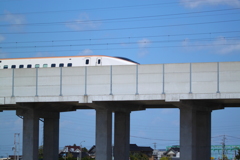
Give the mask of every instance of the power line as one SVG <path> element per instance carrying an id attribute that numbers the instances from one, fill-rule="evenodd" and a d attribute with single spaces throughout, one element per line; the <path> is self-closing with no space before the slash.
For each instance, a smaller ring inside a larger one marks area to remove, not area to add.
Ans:
<path id="1" fill-rule="evenodd" d="M 144 8 L 153 6 L 154 7 L 161 5 L 169 5 L 173 4 L 173 5 L 177 4 L 188 3 L 194 2 L 191 0 L 188 1 L 186 0 L 183 2 L 171 2 L 157 3 L 151 4 L 135 5 L 124 6 L 110 7 L 94 8 L 77 9 L 69 10 L 63 10 L 47 11 L 42 11 L 28 12 L 24 12 L 10 13 L 14 15 L 17 14 L 41 14 L 56 13 L 71 12 L 82 11 L 86 11 L 95 10 L 93 11 L 99 10 L 103 10 L 120 9 L 131 8 L 144 7 Z M 6 15 L 6 13 L 4 14 L 0 14 L 0 16 L 2 16 Z M 197 0 L 193 1 L 196 2 L 196 1 Z M 201 1 L 203 0 L 198 0 Z"/>
<path id="2" fill-rule="evenodd" d="M 226 139 L 224 134 L 222 141 L 223 141 L 222 144 L 222 159 L 225 160 L 225 151 L 226 153 L 225 146 L 225 141 Z"/>
<path id="3" fill-rule="evenodd" d="M 184 18 L 188 18 L 201 17 L 205 17 L 216 16 L 229 15 L 236 14 L 240 14 L 238 13 L 227 13 L 223 14 L 215 14 L 201 15 L 192 16 L 191 14 L 191 16 L 179 17 L 172 17 L 162 18 L 148 19 L 143 19 L 129 20 L 113 21 L 116 22 L 129 22 L 144 21 L 151 21 L 156 20 L 175 19 L 179 19 L 177 20 Z M 103 22 L 106 23 L 113 23 L 111 22 Z"/>
<path id="4" fill-rule="evenodd" d="M 227 135 L 225 136 L 229 137 L 237 139 L 240 139 L 240 137 L 237 137 Z"/>
<path id="5" fill-rule="evenodd" d="M 0 44 L 6 44 L 13 43 L 17 44 L 24 43 L 35 43 L 52 42 L 60 42 L 77 41 L 88 41 L 103 40 L 107 40 L 122 39 L 126 39 L 143 38 L 143 37 L 146 38 L 163 37 L 168 37 L 185 36 L 202 35 L 216 34 L 231 33 L 240 33 L 240 31 L 223 31 L 221 32 L 206 32 L 190 33 L 173 34 L 154 35 L 150 35 L 134 36 L 123 37 L 109 38 L 97 38 L 81 39 L 65 40 L 55 40 L 39 41 L 27 41 L 17 42 L 19 41 L 0 42 Z"/>
<path id="6" fill-rule="evenodd" d="M 227 127 L 240 127 L 240 125 L 230 125 L 232 126 L 226 125 L 228 126 L 224 125 L 226 126 L 215 126 L 211 128 L 215 128 L 219 127 L 220 128 L 225 127 L 229 128 Z"/>
<path id="7" fill-rule="evenodd" d="M 212 138 L 217 138 L 225 136 L 223 135 L 220 135 L 211 137 Z"/>
<path id="8" fill-rule="evenodd" d="M 0 33 L 1 34 L 34 34 L 55 33 L 68 33 L 83 32 L 87 32 L 92 31 L 90 32 L 101 31 L 108 31 L 125 30 L 142 29 L 149 29 L 165 27 L 175 27 L 191 25 L 199 25 L 210 24 L 221 23 L 236 22 L 240 21 L 240 19 L 234 19 L 236 20 L 232 20 L 216 21 L 203 22 L 191 23 L 175 24 L 169 25 L 153 26 L 137 27 L 120 28 L 118 28 L 112 29 L 114 28 L 106 29 L 100 29 L 92 30 L 86 29 L 88 30 L 72 31 L 50 31 L 28 32 L 16 32 Z"/>
<path id="9" fill-rule="evenodd" d="M 181 46 L 183 45 L 179 46 L 165 46 L 151 47 L 147 47 L 147 49 L 156 49 L 171 48 L 175 48 L 190 47 L 188 48 L 195 47 L 204 47 L 219 46 L 224 46 L 235 45 L 239 45 L 239 43 L 232 43 L 230 44 L 216 44 L 200 45 L 195 45 Z M 109 48 L 105 49 L 107 48 L 103 49 L 98 48 L 96 49 L 90 49 L 93 50 L 119 50 L 134 49 L 139 49 L 139 47 L 133 47 L 131 48 Z M 78 50 L 74 50 L 70 49 L 71 50 L 63 50 L 47 51 L 36 51 L 39 52 L 45 52 L 49 53 L 53 52 L 57 52 L 72 51 L 78 51 L 79 53 L 79 48 Z M 33 51 L 25 51 L 23 52 L 6 52 L 9 53 L 33 53 Z M 4 53 L 0 53 L 1 54 L 6 54 Z"/>
<path id="10" fill-rule="evenodd" d="M 43 14 L 52 13 L 67 12 L 83 11 L 95 10 L 94 11 L 98 10 L 102 10 L 117 9 L 127 8 L 138 7 L 156 6 L 157 5 L 171 4 L 175 4 L 180 2 L 173 2 L 171 3 L 159 3 L 155 4 L 141 5 L 135 5 L 125 6 L 111 7 L 95 8 L 78 9 L 68 10 L 60 10 L 50 11 L 46 11 L 30 12 L 24 12 L 10 13 L 13 14 Z M 7 14 L 0 14 L 0 16 L 5 15 Z"/>
<path id="11" fill-rule="evenodd" d="M 110 21 L 123 20 L 132 20 L 137 19 L 150 18 L 163 17 L 184 15 L 204 13 L 218 12 L 227 11 L 235 10 L 239 10 L 240 8 L 230 8 L 232 9 L 227 9 L 211 10 L 205 11 L 189 12 L 180 13 L 168 14 L 155 15 L 149 16 L 143 16 L 131 17 L 115 18 L 105 19 L 89 20 L 82 20 L 74 21 L 58 22 L 53 22 L 37 23 L 31 23 L 15 24 L 8 24 L 0 25 L 0 27 L 6 26 L 19 25 L 45 25 L 58 24 L 62 24 L 77 23 L 81 22 L 81 23 L 98 22 Z"/>
<path id="12" fill-rule="evenodd" d="M 155 140 L 164 141 L 180 141 L 178 140 L 172 140 L 160 139 L 156 139 L 144 137 L 134 136 L 131 135 L 130 137 L 138 138 L 145 139 Z"/>
<path id="13" fill-rule="evenodd" d="M 100 46 L 105 45 L 103 46 L 109 45 L 107 46 L 114 45 L 118 45 L 122 43 L 120 42 L 115 42 L 113 43 L 99 43 L 91 44 L 93 43 L 89 44 L 91 43 L 85 44 L 76 44 L 60 45 L 53 45 L 37 46 L 21 46 L 15 47 L 17 46 L 0 47 L 0 49 L 14 49 L 18 48 L 16 49 L 29 48 L 47 48 L 51 47 L 49 48 L 62 47 L 71 47 L 88 46 Z M 155 41 L 151 41 L 151 45 L 153 43 L 165 43 L 178 42 L 182 42 L 185 40 L 183 39 L 179 40 L 163 40 Z M 198 41 L 211 41 L 216 39 L 214 38 L 199 38 L 197 39 L 189 39 L 187 40 Z M 235 40 L 240 40 L 235 38 L 239 38 L 240 36 L 235 36 L 233 37 L 223 37 L 224 39 Z M 129 45 L 134 44 L 139 44 L 139 42 L 127 42 L 123 44 Z"/>

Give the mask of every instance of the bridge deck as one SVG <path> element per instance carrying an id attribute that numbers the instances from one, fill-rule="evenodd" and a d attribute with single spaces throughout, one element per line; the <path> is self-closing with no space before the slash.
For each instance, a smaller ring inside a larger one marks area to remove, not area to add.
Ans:
<path id="1" fill-rule="evenodd" d="M 88 108 L 93 101 L 130 101 L 134 105 L 140 105 L 149 108 L 174 107 L 172 104 L 183 100 L 205 100 L 224 105 L 226 107 L 234 107 L 239 105 L 240 99 L 240 62 L 222 62 L 218 63 L 199 63 L 167 64 L 140 65 L 134 66 L 108 66 L 86 67 L 58 68 L 44 68 L 22 69 L 4 69 L 0 70 L 0 109 L 15 109 L 14 103 L 32 103 L 39 102 L 50 103 L 64 102 L 68 105 L 77 108 Z"/>

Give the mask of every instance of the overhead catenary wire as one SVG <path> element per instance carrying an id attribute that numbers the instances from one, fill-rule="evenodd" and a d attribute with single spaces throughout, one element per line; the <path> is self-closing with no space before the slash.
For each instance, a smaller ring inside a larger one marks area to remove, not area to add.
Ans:
<path id="1" fill-rule="evenodd" d="M 26 12 L 20 12 L 10 13 L 13 14 L 41 14 L 58 13 L 70 12 L 83 11 L 88 11 L 95 10 L 93 11 L 102 10 L 107 10 L 124 9 L 132 8 L 145 7 L 143 8 L 150 7 L 155 7 L 161 5 L 170 5 L 174 4 L 172 5 L 187 3 L 194 3 L 192 2 L 194 1 L 190 0 L 183 0 L 185 1 L 171 2 L 158 3 L 150 4 L 144 4 L 136 5 L 120 6 L 105 7 L 99 8 L 86 8 L 80 9 L 64 10 L 47 11 L 42 11 Z M 6 13 L 2 14 L 0 14 L 0 16 L 6 15 Z M 195 2 L 199 1 L 203 1 L 201 0 L 195 0 L 194 2 Z"/>
<path id="2" fill-rule="evenodd" d="M 217 34 L 221 34 L 226 33 L 224 34 L 233 33 L 240 33 L 240 31 L 226 31 L 214 32 L 211 31 L 207 32 L 202 32 L 190 33 L 172 34 L 153 35 L 149 35 L 135 36 L 122 37 L 108 38 L 100 38 L 78 39 L 66 39 L 68 40 L 60 39 L 40 41 L 14 41 L 4 42 L 0 42 L 0 44 L 19 43 L 17 44 L 24 43 L 37 43 L 54 42 L 62 42 L 79 41 L 89 41 L 104 40 L 108 40 L 125 39 L 143 38 L 147 38 L 164 37 L 170 37 L 185 36 L 202 35 L 207 35 L 212 34 L 210 35 Z"/>
<path id="3" fill-rule="evenodd" d="M 83 11 L 87 11 L 94 10 L 94 11 L 98 10 L 102 10 L 117 9 L 127 8 L 136 7 L 134 8 L 139 7 L 155 6 L 157 5 L 172 4 L 176 4 L 176 2 L 171 2 L 173 3 L 161 3 L 155 4 L 157 3 L 153 4 L 137 5 L 121 6 L 115 7 L 110 7 L 94 8 L 90 8 L 80 9 L 64 10 L 47 11 L 43 11 L 27 12 L 21 12 L 11 13 L 14 14 L 43 14 L 56 13 L 63 12 L 61 13 L 66 12 L 70 12 Z M 5 15 L 7 14 L 0 14 L 0 16 Z"/>
<path id="4" fill-rule="evenodd" d="M 178 142 L 180 140 L 174 140 L 160 139 L 150 138 L 146 137 L 142 137 L 130 135 L 130 137 L 136 138 L 147 139 L 153 140 L 166 141 L 177 141 Z"/>
<path id="5" fill-rule="evenodd" d="M 165 46 L 151 47 L 147 47 L 148 49 L 152 48 L 150 49 L 168 48 L 180 48 L 187 47 L 191 48 L 192 47 L 204 47 L 219 46 L 226 46 L 235 45 L 239 45 L 239 43 L 232 43 L 228 44 L 208 44 L 202 45 L 204 44 L 200 45 L 194 45 L 182 46 L 184 45 L 179 46 L 175 45 L 177 46 L 170 45 L 172 46 Z M 106 48 L 102 49 L 98 48 L 90 48 L 93 50 L 119 50 L 134 49 L 139 49 L 139 47 L 131 47 L 127 48 Z M 81 51 L 79 49 L 77 50 L 69 49 L 71 50 L 59 50 L 51 51 L 53 50 L 43 51 L 40 50 L 36 52 L 57 52 L 72 51 L 79 51 L 77 52 Z M 6 52 L 9 53 L 33 53 L 33 51 L 25 51 L 23 52 Z M 0 53 L 0 54 L 4 54 L 5 53 Z"/>
<path id="6" fill-rule="evenodd" d="M 240 137 L 238 137 L 226 135 L 228 137 L 235 138 L 236 139 L 240 139 Z"/>
<path id="7" fill-rule="evenodd" d="M 19 43 L 17 44 L 26 43 L 37 43 L 54 42 L 60 42 L 77 41 L 88 41 L 105 40 L 109 40 L 124 39 L 145 38 L 163 37 L 168 37 L 185 36 L 203 35 L 207 35 L 212 34 L 210 35 L 217 34 L 221 34 L 240 33 L 240 31 L 236 31 L 236 30 L 234 31 L 227 31 L 211 32 L 213 31 L 205 32 L 189 33 L 173 34 L 169 34 L 155 35 L 151 35 L 133 36 L 120 37 L 110 38 L 98 38 L 80 39 L 71 39 L 63 40 L 65 39 L 56 40 L 58 39 L 53 40 L 37 41 L 16 41 L 0 42 L 0 44 Z"/>
<path id="8" fill-rule="evenodd" d="M 235 19 L 233 20 L 212 21 L 204 22 L 190 23 L 174 24 L 168 25 L 152 26 L 134 27 L 118 28 L 100 29 L 90 29 L 75 31 L 44 31 L 22 32 L 4 32 L 0 33 L 1 34 L 33 34 L 37 34 L 54 33 L 69 33 L 84 32 L 88 32 L 105 31 L 111 31 L 126 30 L 143 29 L 149 29 L 165 27 L 176 27 L 192 25 L 197 25 L 212 24 L 221 23 L 236 22 L 240 21 L 240 19 Z"/>
<path id="9" fill-rule="evenodd" d="M 47 48 L 52 47 L 50 48 L 57 47 L 67 47 L 72 46 L 70 47 L 83 46 L 97 46 L 114 45 L 118 45 L 122 43 L 126 44 L 124 45 L 139 44 L 139 42 L 115 42 L 113 43 L 95 43 L 81 44 L 77 44 L 55 45 L 35 46 L 19 46 L 17 47 L 18 49 L 25 48 Z M 181 42 L 185 41 L 185 39 L 182 39 L 178 40 L 165 40 L 151 41 L 151 45 L 153 43 L 166 43 L 177 42 Z M 211 41 L 216 39 L 214 38 L 196 38 L 194 39 L 189 39 L 187 40 L 198 41 Z M 222 37 L 223 39 L 234 40 L 240 40 L 240 39 L 236 39 L 240 37 L 240 36 L 235 36 L 231 37 Z M 5 47 L 0 47 L 0 49 L 15 49 L 17 48 L 14 46 L 9 46 Z"/>
<path id="10" fill-rule="evenodd" d="M 240 8 L 229 8 L 231 9 L 227 9 L 211 10 L 203 11 L 187 12 L 181 13 L 165 14 L 157 15 L 145 16 L 129 17 L 115 18 L 101 19 L 89 20 L 85 20 L 67 21 L 56 22 L 34 23 L 16 23 L 6 24 L 0 25 L 0 27 L 16 25 L 18 26 L 19 25 L 45 25 L 62 24 L 77 23 L 81 22 L 81 23 L 98 22 L 110 21 L 127 20 L 131 20 L 131 21 L 135 19 L 155 18 L 160 17 L 178 16 L 180 15 L 188 15 L 206 13 L 219 12 L 226 11 L 239 10 Z M 176 17 L 178 18 L 180 17 Z"/>
<path id="11" fill-rule="evenodd" d="M 109 21 L 102 22 L 100 20 L 93 23 L 100 23 L 100 24 L 122 22 L 134 22 L 145 21 L 143 22 L 157 20 L 176 19 L 191 18 L 199 17 L 203 17 L 218 16 L 228 15 L 238 14 L 240 13 L 223 13 L 221 14 L 217 14 L 199 15 L 195 15 L 180 17 L 179 16 L 177 17 L 159 18 L 150 19 L 149 17 L 147 20 L 147 18 L 128 20 L 114 20 L 113 22 Z M 84 20 L 77 20 L 75 21 L 57 22 L 34 23 L 20 24 L 10 24 L 0 25 L 0 27 L 4 27 L 21 26 L 41 26 L 58 25 L 64 25 L 81 24 L 87 24 L 92 23 L 94 22 L 91 20 L 86 21 Z"/>

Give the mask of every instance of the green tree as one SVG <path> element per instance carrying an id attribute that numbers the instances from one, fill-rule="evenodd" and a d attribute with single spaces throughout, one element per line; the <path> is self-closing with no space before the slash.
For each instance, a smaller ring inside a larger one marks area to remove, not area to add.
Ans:
<path id="1" fill-rule="evenodd" d="M 73 158 L 73 154 L 69 152 L 67 154 L 67 158 Z"/>
<path id="2" fill-rule="evenodd" d="M 85 157 L 80 160 L 95 160 L 89 157 Z"/>
<path id="3" fill-rule="evenodd" d="M 140 153 L 131 153 L 130 156 L 130 160 L 149 160 L 149 158 L 146 154 Z"/>
<path id="4" fill-rule="evenodd" d="M 220 160 L 228 160 L 228 157 L 225 155 L 222 156 L 224 157 Z"/>
<path id="5" fill-rule="evenodd" d="M 82 148 L 82 152 L 88 152 L 88 149 L 84 147 Z"/>
<path id="6" fill-rule="evenodd" d="M 160 160 L 171 160 L 171 158 L 169 157 L 164 157 L 160 158 Z"/>
<path id="7" fill-rule="evenodd" d="M 236 160 L 240 160 L 240 148 L 238 148 L 238 152 L 236 156 L 235 155 Z"/>
<path id="8" fill-rule="evenodd" d="M 77 160 L 77 158 L 71 157 L 70 158 L 66 158 L 66 160 Z"/>
<path id="9" fill-rule="evenodd" d="M 43 146 L 41 146 L 43 145 L 39 146 L 38 153 L 38 157 L 39 159 L 43 159 Z"/>

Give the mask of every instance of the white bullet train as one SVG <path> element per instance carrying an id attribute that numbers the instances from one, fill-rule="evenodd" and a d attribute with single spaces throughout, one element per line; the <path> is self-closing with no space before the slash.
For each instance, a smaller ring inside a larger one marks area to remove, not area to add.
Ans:
<path id="1" fill-rule="evenodd" d="M 97 55 L 93 55 L 91 56 L 71 56 L 53 57 L 49 57 L 19 58 L 0 59 L 0 69 L 24 68 L 38 68 L 59 67 L 66 67 L 85 66 L 96 66 L 117 65 L 135 65 L 139 64 L 129 59 L 121 57 L 114 57 Z"/>

